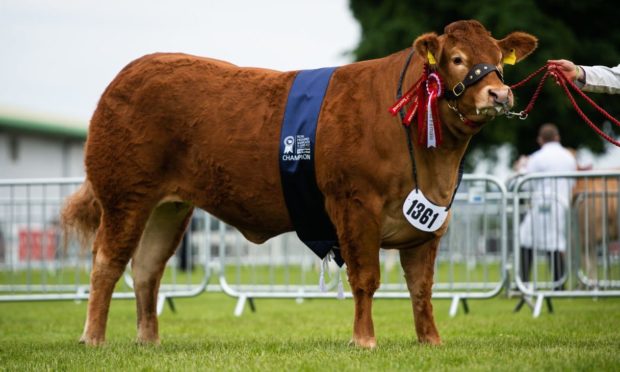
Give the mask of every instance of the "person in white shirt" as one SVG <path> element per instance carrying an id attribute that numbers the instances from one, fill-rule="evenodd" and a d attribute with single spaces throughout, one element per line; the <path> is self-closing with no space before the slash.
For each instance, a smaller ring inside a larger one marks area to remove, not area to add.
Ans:
<path id="1" fill-rule="evenodd" d="M 553 273 L 554 287 L 561 288 L 561 280 L 564 274 L 563 254 L 566 249 L 566 214 L 568 213 L 573 183 L 568 178 L 549 177 L 549 178 L 530 180 L 530 208 L 520 226 L 521 262 L 521 277 L 523 281 L 529 281 L 530 273 L 534 254 L 540 251 L 546 252 Z M 577 171 L 577 163 L 574 155 L 560 144 L 560 135 L 556 125 L 548 123 L 541 126 L 537 140 L 541 148 L 530 156 L 524 169 L 525 173 Z"/>
<path id="2" fill-rule="evenodd" d="M 598 66 L 587 66 L 575 65 L 572 61 L 562 59 L 558 60 L 548 60 L 556 67 L 550 66 L 549 69 L 557 68 L 561 72 L 570 80 L 571 80 L 584 91 L 598 93 L 620 94 L 620 64 L 614 67 Z"/>

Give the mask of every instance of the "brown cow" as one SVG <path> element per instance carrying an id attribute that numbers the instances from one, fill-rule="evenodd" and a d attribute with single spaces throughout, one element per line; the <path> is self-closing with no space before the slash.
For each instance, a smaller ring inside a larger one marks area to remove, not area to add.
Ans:
<path id="1" fill-rule="evenodd" d="M 69 201 L 64 211 L 65 224 L 86 234 L 95 232 L 93 268 L 87 318 L 81 342 L 95 345 L 103 342 L 112 290 L 128 261 L 132 259 L 138 319 L 138 342 L 159 342 L 156 312 L 156 297 L 162 272 L 179 241 L 195 205 L 238 228 L 249 241 L 259 243 L 293 228 L 283 196 L 278 164 L 281 125 L 288 92 L 297 73 L 238 67 L 227 62 L 181 54 L 154 54 L 140 58 L 123 69 L 104 92 L 91 121 L 85 155 L 87 179 L 83 187 Z M 379 247 L 399 249 L 413 305 L 418 341 L 439 345 L 440 339 L 434 322 L 430 300 L 435 256 L 448 222 L 432 233 L 415 230 L 402 215 L 403 202 L 414 186 L 406 134 L 399 120 L 386 112 L 395 99 L 400 77 L 411 48 L 383 58 L 338 67 L 332 75 L 321 109 L 316 136 L 316 182 L 325 200 L 325 209 L 336 230 L 341 253 L 345 261 L 355 303 L 353 344 L 370 348 L 376 346 L 372 317 L 372 298 L 380 283 Z M 416 145 L 414 151 L 420 190 L 437 205 L 448 206 L 457 182 L 457 169 L 471 137 L 490 119 L 513 105 L 512 93 L 496 73 L 490 73 L 450 103 L 440 98 L 438 111 L 443 123 L 443 144 L 434 150 Z M 517 31 L 498 41 L 477 21 L 460 21 L 448 25 L 441 36 L 431 32 L 418 37 L 412 45 L 416 55 L 408 66 L 403 88 L 408 88 L 420 77 L 430 52 L 436 61 L 436 69 L 449 89 L 465 79 L 472 66 L 483 62 L 501 71 L 503 58 L 509 55 L 519 61 L 536 49 L 536 37 Z M 410 131 L 417 143 L 417 133 Z"/>
<path id="2" fill-rule="evenodd" d="M 598 285 L 599 260 L 598 256 L 599 248 L 606 238 L 611 250 L 614 241 L 619 239 L 618 202 L 620 190 L 619 180 L 614 177 L 589 177 L 585 178 L 578 178 L 573 188 L 573 202 L 577 211 L 578 234 L 578 247 L 580 251 L 581 263 L 580 268 L 584 270 L 589 284 Z M 603 227 L 605 227 L 605 235 Z"/>

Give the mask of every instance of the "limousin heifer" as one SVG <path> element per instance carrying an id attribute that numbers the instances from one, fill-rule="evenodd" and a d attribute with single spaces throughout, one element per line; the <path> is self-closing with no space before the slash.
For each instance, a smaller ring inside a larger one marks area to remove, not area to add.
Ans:
<path id="1" fill-rule="evenodd" d="M 80 342 L 95 345 L 104 342 L 109 305 L 115 284 L 131 258 L 137 302 L 138 342 L 159 343 L 156 298 L 164 266 L 177 247 L 194 207 L 200 207 L 237 228 L 249 240 L 258 244 L 276 235 L 293 230 L 322 257 L 331 252 L 345 262 L 355 305 L 352 343 L 361 347 L 375 348 L 376 342 L 371 312 L 373 295 L 380 284 L 379 248 L 398 249 L 412 301 L 418 341 L 425 343 L 440 344 L 430 302 L 435 256 L 449 219 L 449 207 L 457 184 L 459 164 L 470 140 L 489 120 L 513 107 L 512 92 L 502 79 L 503 65 L 521 60 L 536 48 L 536 37 L 517 31 L 498 41 L 477 21 L 458 21 L 445 27 L 444 34 L 426 33 L 417 38 L 412 47 L 380 59 L 359 62 L 332 69 L 287 72 L 241 67 L 222 61 L 182 54 L 151 54 L 138 59 L 126 66 L 105 90 L 91 119 L 85 153 L 86 182 L 69 200 L 63 212 L 65 227 L 94 237 L 90 293 L 86 323 Z"/>

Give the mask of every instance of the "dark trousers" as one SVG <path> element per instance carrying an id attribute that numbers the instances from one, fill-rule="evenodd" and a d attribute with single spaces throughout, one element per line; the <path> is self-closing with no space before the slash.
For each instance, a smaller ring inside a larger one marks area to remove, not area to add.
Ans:
<path id="1" fill-rule="evenodd" d="M 555 251 L 546 251 L 547 260 L 548 259 L 554 282 L 556 283 L 553 288 L 555 290 L 562 290 L 564 286 L 560 281 L 564 275 L 564 261 L 563 254 L 557 250 Z M 531 248 L 522 246 L 521 249 L 521 262 L 520 262 L 522 278 L 523 282 L 529 282 L 530 278 L 531 268 L 533 261 L 534 250 Z"/>

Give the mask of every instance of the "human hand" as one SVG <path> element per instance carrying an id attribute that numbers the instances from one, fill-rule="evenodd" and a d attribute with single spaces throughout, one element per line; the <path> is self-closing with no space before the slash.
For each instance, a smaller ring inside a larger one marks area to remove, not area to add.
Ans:
<path id="1" fill-rule="evenodd" d="M 568 60 L 560 59 L 562 60 L 548 60 L 549 65 L 548 70 L 553 72 L 556 71 L 560 71 L 568 80 L 574 81 L 581 77 L 581 68 L 572 62 Z"/>

